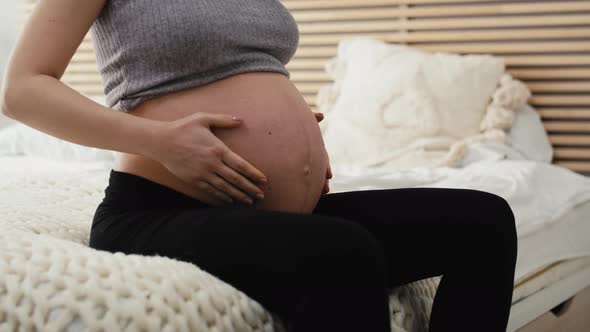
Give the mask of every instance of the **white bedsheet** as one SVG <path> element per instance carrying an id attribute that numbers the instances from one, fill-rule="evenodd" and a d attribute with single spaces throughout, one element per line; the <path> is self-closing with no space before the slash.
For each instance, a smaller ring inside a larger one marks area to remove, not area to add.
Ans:
<path id="1" fill-rule="evenodd" d="M 528 236 L 550 225 L 577 205 L 590 200 L 590 178 L 584 176 L 559 166 L 526 160 L 515 160 L 488 158 L 470 163 L 461 168 L 416 168 L 408 170 L 388 171 L 354 168 L 338 165 L 332 165 L 334 175 L 330 182 L 331 192 L 411 187 L 438 187 L 475 189 L 493 193 L 507 200 L 515 215 L 519 237 Z"/>

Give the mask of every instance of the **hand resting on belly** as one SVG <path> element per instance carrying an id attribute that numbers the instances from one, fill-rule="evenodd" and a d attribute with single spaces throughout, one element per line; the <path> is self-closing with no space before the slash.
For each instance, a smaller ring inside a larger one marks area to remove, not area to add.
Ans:
<path id="1" fill-rule="evenodd" d="M 223 200 L 221 193 L 233 198 L 236 191 L 254 198 L 257 186 L 264 194 L 264 199 L 254 199 L 254 207 L 260 209 L 308 213 L 312 211 L 324 190 L 328 164 L 328 155 L 324 145 L 317 119 L 294 86 L 282 75 L 263 73 L 251 73 L 236 76 L 203 87 L 163 98 L 154 103 L 147 102 L 132 114 L 165 121 L 151 157 L 171 179 L 165 184 L 211 205 L 232 204 Z M 237 116 L 242 119 L 241 123 L 232 126 L 231 116 Z M 217 125 L 211 119 L 216 116 L 228 116 Z M 265 174 L 267 183 L 260 183 L 257 178 Z M 193 110 L 187 109 L 186 105 L 191 105 Z M 238 201 L 233 204 L 247 204 Z"/>

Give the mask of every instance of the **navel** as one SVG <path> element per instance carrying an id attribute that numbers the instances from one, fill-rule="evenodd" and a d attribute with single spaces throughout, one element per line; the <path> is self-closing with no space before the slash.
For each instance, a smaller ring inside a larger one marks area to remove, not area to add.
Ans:
<path id="1" fill-rule="evenodd" d="M 304 175 L 309 175 L 310 173 L 310 167 L 309 165 L 305 165 L 303 169 Z"/>

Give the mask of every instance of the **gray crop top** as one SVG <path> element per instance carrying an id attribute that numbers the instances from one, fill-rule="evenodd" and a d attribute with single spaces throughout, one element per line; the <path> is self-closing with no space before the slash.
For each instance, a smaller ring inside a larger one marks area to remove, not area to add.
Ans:
<path id="1" fill-rule="evenodd" d="M 279 0 L 108 0 L 90 30 L 99 71 L 101 75 L 107 106 L 116 110 L 126 112 L 145 100 L 164 94 L 209 83 L 238 73 L 254 71 L 267 71 L 278 72 L 291 77 L 285 66 L 293 56 L 299 44 L 299 30 L 293 17 Z"/>

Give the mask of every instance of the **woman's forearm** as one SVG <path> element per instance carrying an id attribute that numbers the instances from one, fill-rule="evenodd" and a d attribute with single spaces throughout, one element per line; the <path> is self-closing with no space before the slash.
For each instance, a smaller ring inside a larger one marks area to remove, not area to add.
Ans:
<path id="1" fill-rule="evenodd" d="M 156 153 L 157 140 L 156 135 L 158 129 L 162 126 L 163 122 L 135 116 L 107 108 L 80 94 L 54 77 L 46 75 L 37 75 L 8 86 L 3 94 L 2 109 L 6 115 L 33 128 L 63 140 L 81 145 L 103 149 L 142 155 L 153 158 Z"/>

